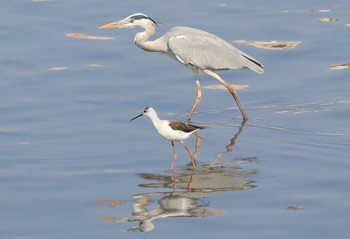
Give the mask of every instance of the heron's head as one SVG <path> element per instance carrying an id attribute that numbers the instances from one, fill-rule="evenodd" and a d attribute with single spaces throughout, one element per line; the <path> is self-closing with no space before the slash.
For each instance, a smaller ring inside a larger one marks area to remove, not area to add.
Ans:
<path id="1" fill-rule="evenodd" d="M 118 28 L 126 28 L 143 27 L 143 28 L 149 25 L 157 26 L 157 23 L 152 19 L 146 15 L 142 13 L 138 13 L 131 15 L 119 21 L 113 22 L 100 26 L 99 29 Z"/>

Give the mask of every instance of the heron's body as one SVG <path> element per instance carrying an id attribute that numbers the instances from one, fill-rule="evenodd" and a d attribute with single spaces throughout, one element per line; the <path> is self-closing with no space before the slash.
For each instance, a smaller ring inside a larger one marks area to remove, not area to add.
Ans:
<path id="1" fill-rule="evenodd" d="M 235 89 L 214 72 L 218 71 L 234 69 L 249 69 L 261 74 L 264 72 L 263 65 L 252 57 L 236 48 L 231 44 L 224 40 L 208 32 L 188 27 L 175 27 L 171 29 L 158 39 L 151 41 L 148 39 L 155 33 L 156 22 L 146 15 L 141 13 L 136 13 L 118 22 L 114 22 L 101 26 L 100 28 L 106 28 L 141 27 L 145 30 L 136 34 L 134 40 L 135 44 L 143 50 L 162 53 L 167 55 L 179 62 L 192 69 L 194 74 L 197 88 L 197 97 L 187 118 L 189 120 L 199 102 L 202 96 L 198 74 L 198 70 L 200 70 L 221 82 L 230 92 L 234 98 L 245 122 L 248 119 L 239 100 Z"/>
<path id="2" fill-rule="evenodd" d="M 203 70 L 210 70 L 214 71 L 236 69 L 250 69 L 258 73 L 264 73 L 261 64 L 255 59 L 236 48 L 231 44 L 220 38 L 208 32 L 193 28 L 180 26 L 171 29 L 161 37 L 154 41 L 158 45 L 166 46 L 161 49 L 157 49 L 161 53 L 165 54 L 185 65 L 188 67 L 194 67 Z M 135 37 L 135 43 L 139 45 L 137 39 Z M 154 51 L 152 50 L 144 49 L 148 51 Z M 191 54 L 196 51 L 196 54 Z"/>
<path id="3" fill-rule="evenodd" d="M 133 120 L 144 115 L 151 119 L 153 125 L 156 129 L 159 134 L 166 139 L 171 141 L 174 155 L 174 159 L 170 170 L 172 170 L 174 166 L 177 157 L 174 144 L 174 141 L 179 141 L 184 146 L 188 153 L 191 159 L 193 167 L 196 168 L 194 160 L 191 152 L 185 144 L 184 141 L 186 139 L 192 134 L 197 131 L 203 128 L 195 125 L 189 124 L 176 120 L 160 120 L 155 110 L 151 107 L 146 107 L 143 113 L 130 120 Z"/>

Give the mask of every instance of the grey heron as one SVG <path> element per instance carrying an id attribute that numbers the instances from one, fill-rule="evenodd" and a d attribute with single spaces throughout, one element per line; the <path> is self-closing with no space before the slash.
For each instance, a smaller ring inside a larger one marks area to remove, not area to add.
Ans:
<path id="1" fill-rule="evenodd" d="M 241 104 L 235 89 L 217 74 L 216 71 L 235 69 L 249 69 L 260 74 L 264 73 L 264 69 L 262 64 L 254 58 L 241 51 L 226 41 L 208 32 L 193 28 L 180 26 L 172 28 L 161 37 L 152 41 L 148 40 L 155 32 L 157 24 L 152 18 L 142 13 L 135 13 L 119 21 L 112 22 L 99 27 L 100 29 L 117 28 L 127 28 L 142 27 L 144 31 L 136 33 L 134 40 L 135 44 L 140 48 L 146 51 L 162 53 L 181 63 L 192 70 L 194 74 L 197 90 L 197 97 L 187 117 L 189 121 L 202 96 L 201 88 L 198 73 L 199 70 L 221 82 L 229 91 L 233 97 L 242 115 L 244 123 L 249 119 Z"/>

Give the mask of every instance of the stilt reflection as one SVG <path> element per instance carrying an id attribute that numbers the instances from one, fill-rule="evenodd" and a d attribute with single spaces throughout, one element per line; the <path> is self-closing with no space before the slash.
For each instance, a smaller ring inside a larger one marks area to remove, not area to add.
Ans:
<path id="1" fill-rule="evenodd" d="M 148 188 L 146 193 L 135 194 L 128 200 L 99 200 L 100 205 L 99 208 L 122 207 L 130 207 L 130 216 L 126 217 L 110 216 L 102 216 L 102 221 L 110 223 L 112 222 L 137 223 L 137 225 L 127 229 L 128 233 L 136 231 L 147 232 L 156 229 L 156 219 L 164 219 L 172 217 L 192 217 L 190 218 L 219 216 L 224 213 L 223 209 L 211 207 L 210 201 L 206 198 L 224 193 L 248 190 L 256 187 L 254 179 L 260 172 L 256 169 L 244 169 L 233 159 L 230 165 L 220 166 L 213 164 L 208 168 L 208 164 L 201 164 L 197 165 L 197 170 L 190 170 L 186 165 L 182 168 L 176 168 L 175 172 L 162 174 L 142 173 L 137 175 L 147 182 L 138 185 L 142 188 Z"/>

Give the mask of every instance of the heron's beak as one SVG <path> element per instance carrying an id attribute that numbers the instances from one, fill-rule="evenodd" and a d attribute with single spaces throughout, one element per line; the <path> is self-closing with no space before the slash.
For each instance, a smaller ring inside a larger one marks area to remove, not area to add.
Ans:
<path id="1" fill-rule="evenodd" d="M 117 21 L 119 22 L 113 22 L 100 26 L 99 29 L 103 29 L 116 28 L 121 28 L 125 26 L 126 24 L 126 23 L 122 21 Z"/>
<path id="2" fill-rule="evenodd" d="M 143 113 L 131 119 L 130 121 L 132 121 L 144 115 L 143 114 Z"/>

